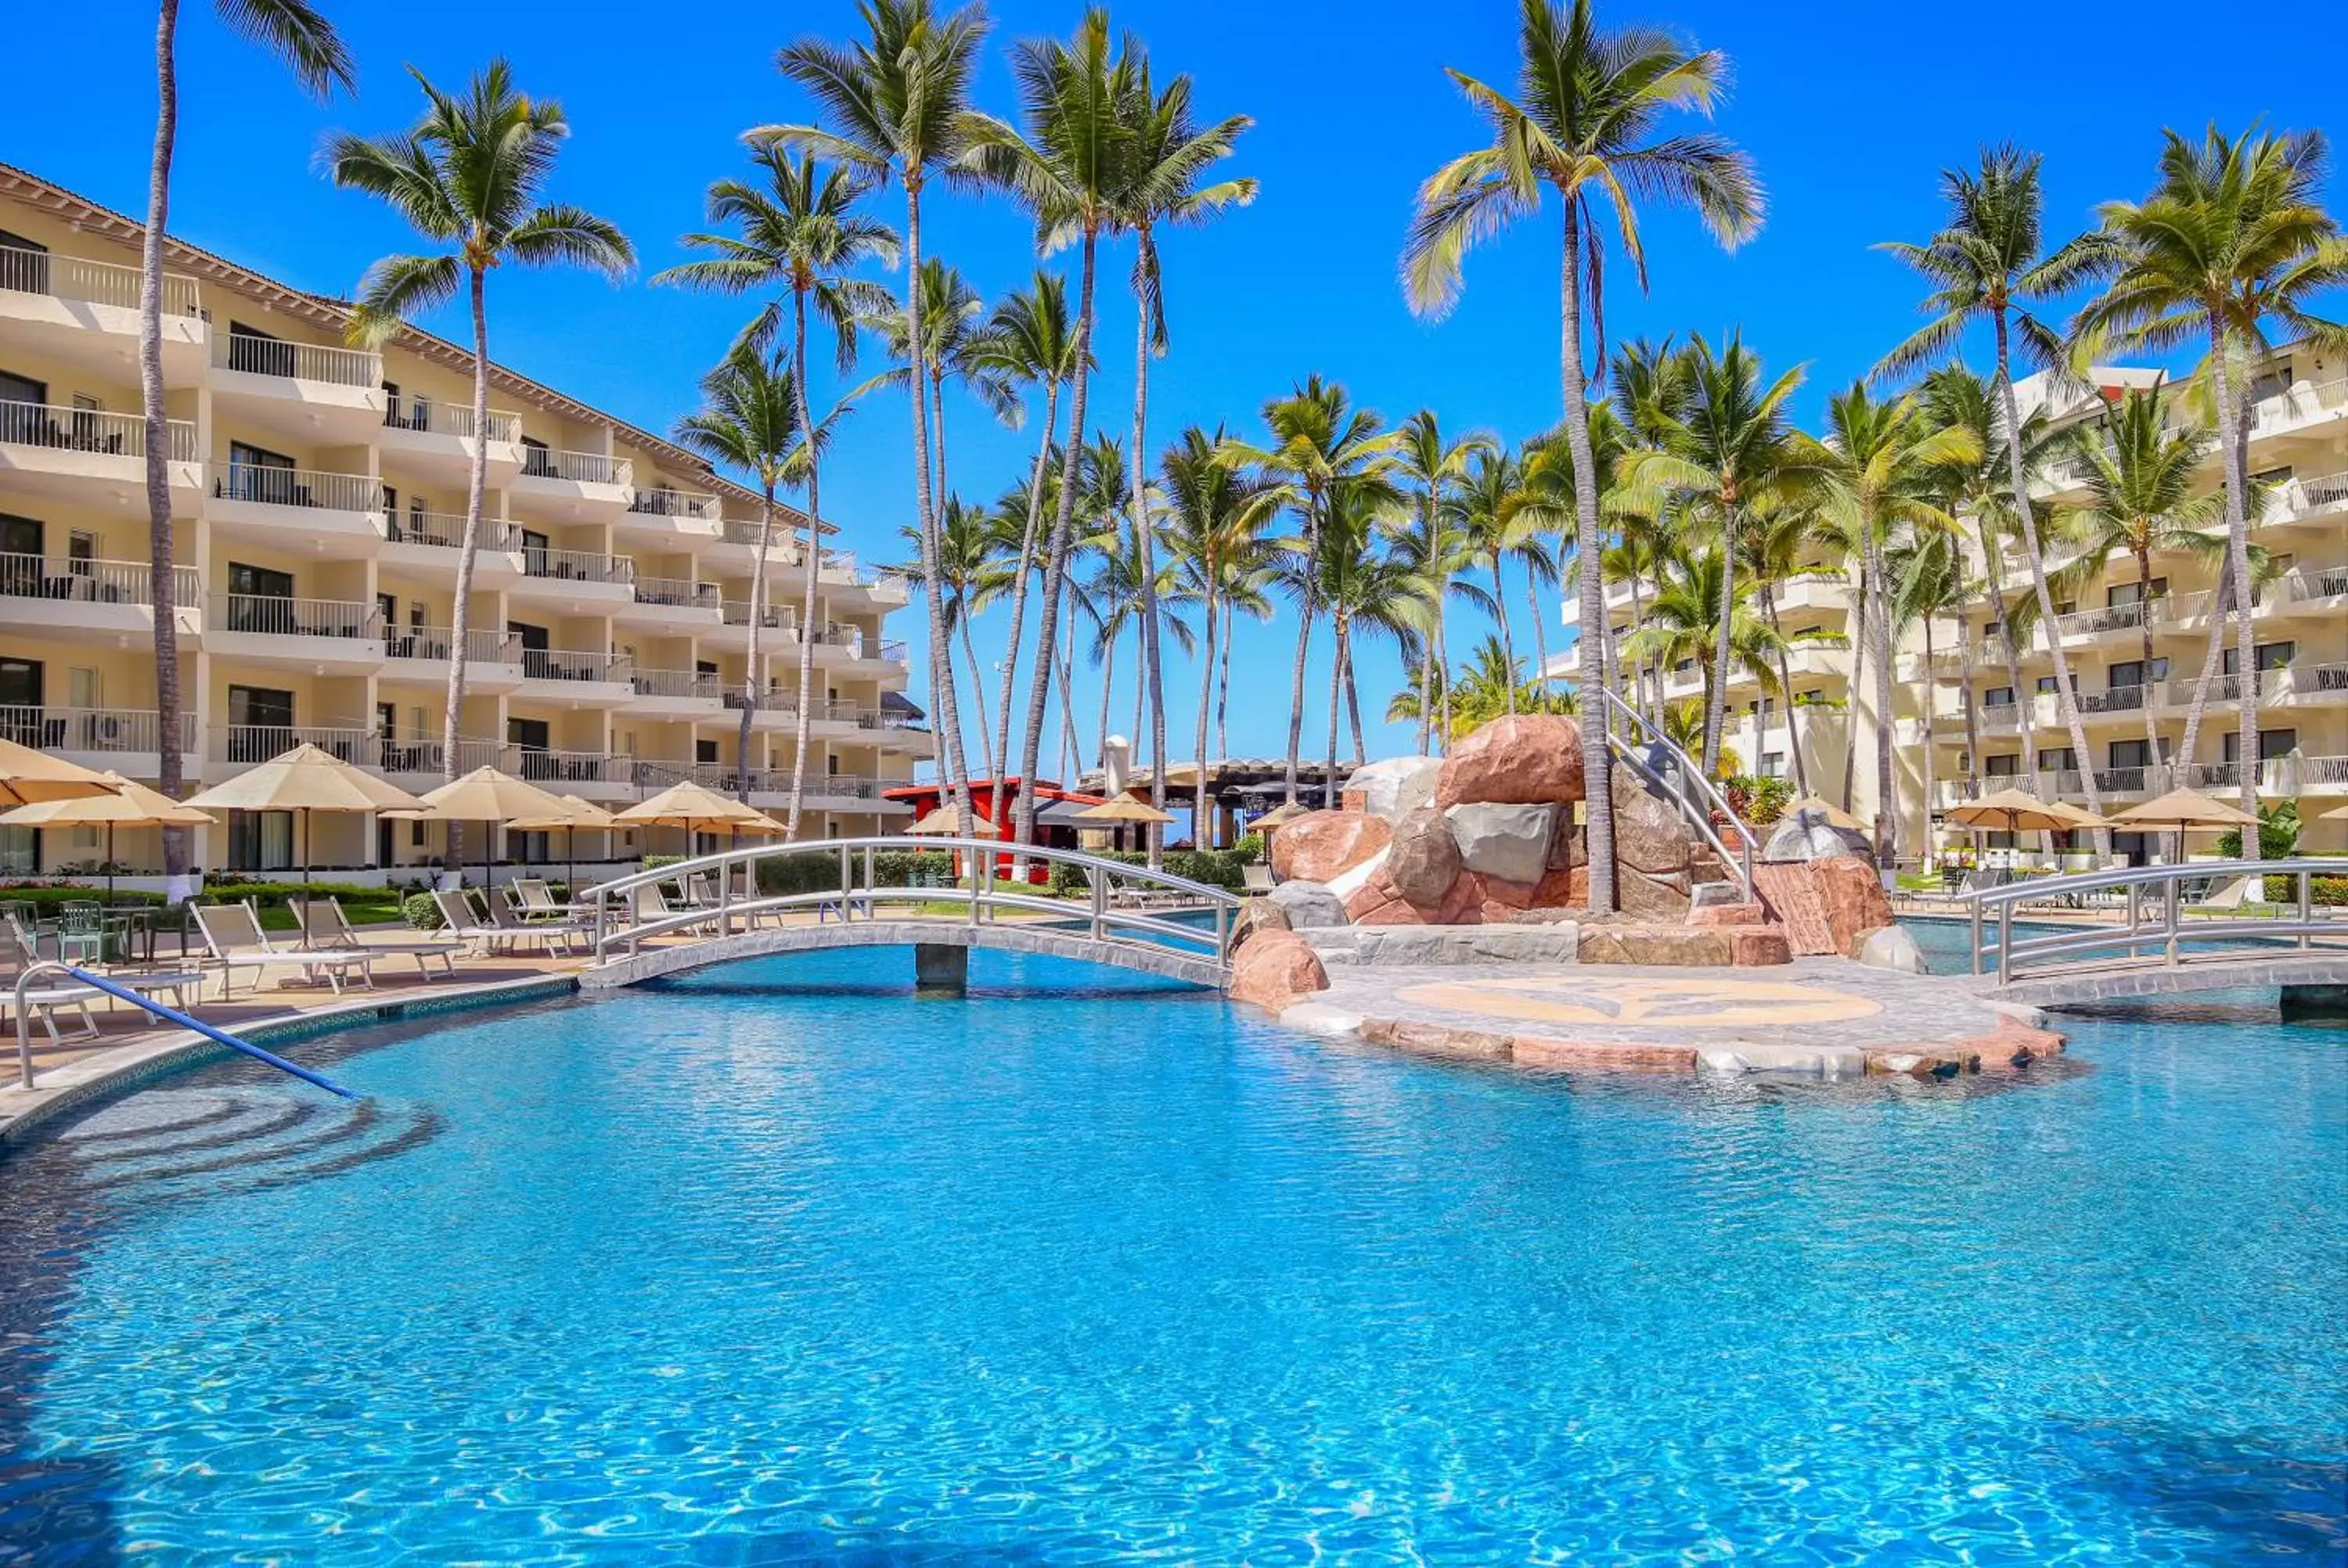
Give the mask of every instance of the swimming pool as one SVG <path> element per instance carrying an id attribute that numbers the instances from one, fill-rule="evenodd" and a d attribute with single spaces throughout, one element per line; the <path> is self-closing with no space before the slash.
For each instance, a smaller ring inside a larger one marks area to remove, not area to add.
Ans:
<path id="1" fill-rule="evenodd" d="M 1793 1086 L 1656 1078 L 1549 1080 L 1440 1065 L 1295 1037 L 1222 1002 L 1047 961 L 973 954 L 971 1001 L 915 999 L 902 952 L 750 963 L 623 997 L 456 1018 L 431 1032 L 304 1048 L 368 1095 L 369 1123 L 239 1065 L 176 1080 L 8 1163 L 0 1400 L 9 1439 L 0 1539 L 26 1553 L 149 1551 L 174 1563 L 249 1549 L 294 1561 L 880 1562 L 1653 1560 L 2107 1562 L 2320 1560 L 2348 1546 L 2348 1036 L 2240 1018 L 2077 1024 L 2070 1060 L 2028 1081 Z"/>

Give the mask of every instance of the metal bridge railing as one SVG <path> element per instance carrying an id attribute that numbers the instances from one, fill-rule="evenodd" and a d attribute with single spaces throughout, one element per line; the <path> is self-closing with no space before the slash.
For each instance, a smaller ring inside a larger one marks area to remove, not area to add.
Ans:
<path id="1" fill-rule="evenodd" d="M 1737 879 L 1746 903 L 1756 898 L 1753 867 L 1755 835 L 1753 829 L 1739 817 L 1724 795 L 1705 778 L 1698 764 L 1643 715 L 1611 691 L 1601 691 L 1610 751 L 1675 804 L 1717 856 L 1725 870 Z M 1713 825 L 1710 813 L 1718 810 L 1735 829 L 1741 845 L 1733 855 Z M 1639 753 L 1642 748 L 1660 749 L 1673 765 L 1660 771 Z M 1626 733 L 1617 733 L 1618 721 Z"/>
<path id="2" fill-rule="evenodd" d="M 620 948 L 633 956 L 646 938 L 706 929 L 717 939 L 751 927 L 765 915 L 813 909 L 820 921 L 873 921 L 884 907 L 903 906 L 890 917 L 946 925 L 986 926 L 1005 913 L 1057 917 L 1047 923 L 1105 944 L 1176 951 L 1227 966 L 1241 897 L 1230 890 L 1080 851 L 1030 845 L 1014 846 L 1022 860 L 1071 865 L 1085 871 L 1091 896 L 1084 904 L 1002 887 L 994 877 L 999 862 L 1014 848 L 998 840 L 900 835 L 744 845 L 613 879 L 590 890 L 596 962 L 609 962 Z M 837 857 L 838 886 L 810 892 L 768 896 L 756 894 L 757 867 L 766 861 L 812 856 Z M 963 868 L 953 884 L 927 886 L 880 885 L 876 856 L 884 851 L 956 855 Z M 1212 929 L 1160 917 L 1117 901 L 1118 885 L 1148 895 L 1178 895 L 1214 914 Z M 712 880 L 717 902 L 648 914 L 641 889 L 671 881 L 686 886 L 698 875 Z M 943 904 L 957 906 L 953 913 L 938 914 L 922 907 Z"/>
<path id="3" fill-rule="evenodd" d="M 2000 985 L 2049 972 L 2130 964 L 2155 955 L 2168 967 L 2179 964 L 2181 948 L 2190 944 L 2200 958 L 2274 956 L 2285 945 L 2302 949 L 2348 942 L 2348 909 L 2334 913 L 2312 902 L 2312 881 L 2318 877 L 2348 877 L 2348 857 L 2302 857 L 2268 861 L 2199 862 L 2044 877 L 1969 892 L 1973 974 L 1995 973 Z M 2295 897 L 2274 915 L 2242 915 L 2214 906 L 2196 909 L 2197 902 L 2226 890 L 2236 877 L 2253 879 L 2243 903 L 2264 905 L 2268 878 L 2289 878 Z M 2065 925 L 2058 932 L 2015 938 L 2016 910 L 2033 905 L 2054 910 L 2098 909 L 2121 917 Z"/>

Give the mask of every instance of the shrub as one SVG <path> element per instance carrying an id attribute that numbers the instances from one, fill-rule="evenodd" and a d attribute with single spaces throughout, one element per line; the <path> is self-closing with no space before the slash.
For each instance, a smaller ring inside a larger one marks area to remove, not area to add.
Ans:
<path id="1" fill-rule="evenodd" d="M 2286 859 L 2296 856 L 2301 832 L 2301 810 L 2296 799 L 2260 805 L 2259 859 Z M 2217 853 L 2226 858 L 2242 857 L 2242 831 L 2238 827 L 2223 834 L 2218 841 Z"/>
<path id="2" fill-rule="evenodd" d="M 117 892 L 109 901 L 103 885 L 15 882 L 0 884 L 0 902 L 26 902 L 37 906 L 37 917 L 53 917 L 63 903 L 98 901 L 121 905 L 137 904 L 162 907 L 166 901 L 160 894 L 124 890 Z"/>
<path id="3" fill-rule="evenodd" d="M 259 909 L 282 908 L 294 897 L 337 898 L 346 904 L 382 904 L 396 897 L 385 888 L 332 882 L 313 882 L 306 886 L 298 882 L 231 882 L 207 883 L 200 897 L 208 903 L 234 903 L 251 899 Z"/>
<path id="4" fill-rule="evenodd" d="M 1267 837 L 1261 830 L 1249 832 L 1239 839 L 1228 853 L 1237 857 L 1241 864 L 1261 864 L 1265 862 L 1268 853 Z"/>
<path id="5" fill-rule="evenodd" d="M 2348 907 L 2348 876 L 2318 876 L 2311 879 L 2311 899 L 2317 905 L 2334 907 Z"/>
<path id="6" fill-rule="evenodd" d="M 441 911 L 429 893 L 411 893 L 403 899 L 400 907 L 403 917 L 409 927 L 420 931 L 437 930 L 442 924 Z"/>

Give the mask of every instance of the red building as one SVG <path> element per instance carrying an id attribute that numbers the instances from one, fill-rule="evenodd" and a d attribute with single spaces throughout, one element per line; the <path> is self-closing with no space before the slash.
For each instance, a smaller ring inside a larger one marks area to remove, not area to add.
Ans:
<path id="1" fill-rule="evenodd" d="M 1036 780 L 1034 786 L 1037 805 L 1034 842 L 1045 847 L 1079 848 L 1077 813 L 1104 802 L 1105 796 L 1066 790 L 1050 780 Z M 1027 782 L 1016 776 L 1004 779 L 980 778 L 968 781 L 974 815 L 993 825 L 1005 845 L 1014 840 L 1015 812 Z M 946 792 L 942 780 L 887 790 L 884 797 L 911 806 L 915 823 L 943 804 Z M 1040 885 L 1048 880 L 1049 866 L 1037 862 L 1029 866 L 1029 881 Z M 1007 851 L 998 857 L 997 876 L 1009 876 L 1012 858 Z"/>

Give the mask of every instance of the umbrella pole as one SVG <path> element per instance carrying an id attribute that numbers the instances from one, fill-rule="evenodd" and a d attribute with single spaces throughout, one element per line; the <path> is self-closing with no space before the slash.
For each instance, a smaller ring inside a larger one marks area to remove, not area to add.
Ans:
<path id="1" fill-rule="evenodd" d="M 107 862 L 107 902 L 110 907 L 114 900 L 116 890 L 115 836 L 116 824 L 109 822 L 107 825 L 106 858 Z"/>

